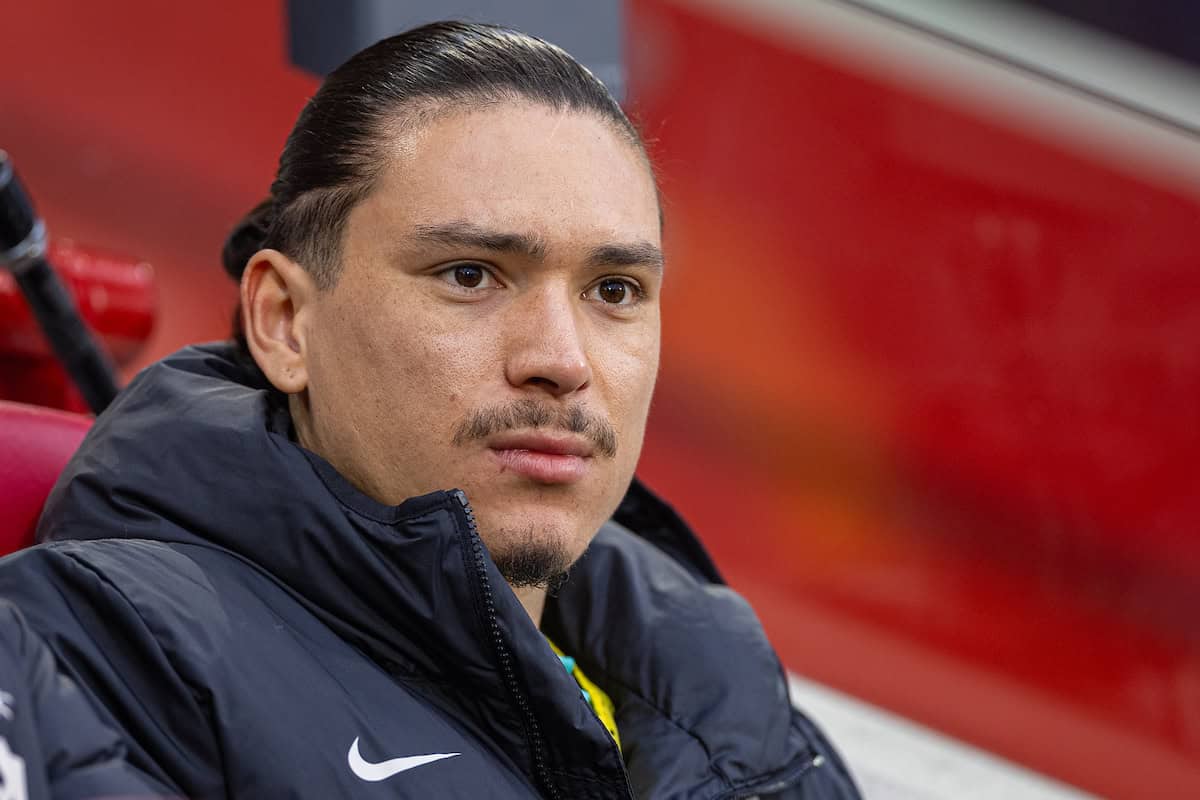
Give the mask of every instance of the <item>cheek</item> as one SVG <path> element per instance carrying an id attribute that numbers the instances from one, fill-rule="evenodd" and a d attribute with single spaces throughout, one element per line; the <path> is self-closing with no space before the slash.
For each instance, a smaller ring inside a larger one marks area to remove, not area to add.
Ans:
<path id="1" fill-rule="evenodd" d="M 636 458 L 644 431 L 658 371 L 659 355 L 657 328 L 653 328 L 625 342 L 623 347 L 608 348 L 598 362 L 599 370 L 603 375 L 612 423 L 617 426 L 627 446 L 622 456 Z"/>
<path id="2" fill-rule="evenodd" d="M 470 321 L 416 310 L 412 318 L 390 334 L 396 350 L 404 353 L 403 376 L 409 383 L 409 391 L 425 400 L 448 422 L 456 421 L 464 410 L 463 406 L 479 400 L 480 389 L 496 378 L 498 359 L 496 337 L 483 335 Z"/>
<path id="3" fill-rule="evenodd" d="M 368 373 L 369 379 L 397 391 L 403 389 L 436 391 L 471 363 L 468 339 L 462 327 L 440 315 L 409 285 L 364 285 L 360 290 L 346 297 L 335 312 L 337 318 L 329 320 L 338 332 L 327 337 L 337 350 L 332 357 L 345 361 L 342 367 Z"/>
<path id="4" fill-rule="evenodd" d="M 320 336 L 314 340 L 313 355 L 312 395 L 315 402 L 327 412 L 341 417 L 366 433 L 373 430 L 393 436 L 413 414 L 420 414 L 436 404 L 429 395 L 446 382 L 436 367 L 446 362 L 447 347 L 427 334 L 428 325 L 419 317 L 419 310 L 405 307 L 388 291 L 363 291 L 345 294 L 334 307 L 327 308 L 316 326 Z"/>
<path id="5" fill-rule="evenodd" d="M 459 451 L 449 445 L 457 428 L 468 415 L 500 397 L 503 374 L 500 341 L 488 321 L 419 300 L 396 310 L 392 318 L 374 332 L 385 351 L 376 366 L 389 377 L 378 395 L 391 405 L 386 411 L 393 417 L 389 424 L 409 442 L 420 446 L 428 467 L 450 471 Z"/>

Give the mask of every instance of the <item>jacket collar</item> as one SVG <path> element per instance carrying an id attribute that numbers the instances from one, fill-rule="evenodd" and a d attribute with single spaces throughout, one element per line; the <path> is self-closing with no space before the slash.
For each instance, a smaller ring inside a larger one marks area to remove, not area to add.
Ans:
<path id="1" fill-rule="evenodd" d="M 250 563 L 284 586 L 326 624 L 393 673 L 452 686 L 455 691 L 430 693 L 431 702 L 454 704 L 450 712 L 473 721 L 553 797 L 613 797 L 629 791 L 620 756 L 479 542 L 465 496 L 456 491 L 437 492 L 388 507 L 361 493 L 322 459 L 289 439 L 290 420 L 258 373 L 239 364 L 228 344 L 189 347 L 143 371 L 100 417 L 52 492 L 39 528 L 42 540 L 134 538 L 221 548 Z M 790 707 L 778 662 L 747 604 L 723 586 L 707 554 L 674 513 L 635 482 L 615 519 L 601 530 L 557 599 L 549 601 L 543 626 L 616 700 L 630 782 L 639 796 L 715 797 L 799 764 L 807 748 L 790 731 Z M 648 538 L 638 537 L 619 522 L 640 526 Z"/>

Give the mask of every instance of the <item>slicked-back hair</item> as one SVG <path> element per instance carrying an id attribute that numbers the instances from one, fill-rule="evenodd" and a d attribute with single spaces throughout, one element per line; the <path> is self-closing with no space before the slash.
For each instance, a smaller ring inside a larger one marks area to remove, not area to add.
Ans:
<path id="1" fill-rule="evenodd" d="M 645 154 L 638 132 L 603 84 L 588 70 L 559 47 L 522 32 L 491 25 L 448 21 L 428 24 L 385 39 L 357 53 L 329 75 L 303 109 L 283 149 L 269 195 L 231 231 L 221 255 L 226 272 L 238 280 L 252 254 L 265 247 L 276 249 L 304 266 L 320 290 L 334 286 L 339 273 L 342 236 L 349 213 L 371 191 L 386 163 L 384 152 L 387 138 L 438 113 L 518 101 L 535 102 L 553 109 L 593 113 Z"/>

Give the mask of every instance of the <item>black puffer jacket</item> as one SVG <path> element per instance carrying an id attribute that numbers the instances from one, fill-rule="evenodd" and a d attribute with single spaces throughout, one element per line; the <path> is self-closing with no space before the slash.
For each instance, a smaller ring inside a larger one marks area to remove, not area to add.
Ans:
<path id="1" fill-rule="evenodd" d="M 815 727 L 790 707 L 783 672 L 750 607 L 721 583 L 700 545 L 671 511 L 635 483 L 616 518 L 601 530 L 558 598 L 549 602 L 542 627 L 614 699 L 624 752 L 620 753 L 490 560 L 461 491 L 438 492 L 390 508 L 360 493 L 322 460 L 289 440 L 289 420 L 253 371 L 240 367 L 225 344 L 186 349 L 145 371 L 98 420 L 50 498 L 40 527 L 46 543 L 0 562 L 0 595 L 16 599 L 61 658 L 134 742 L 133 760 L 192 798 L 677 798 L 853 798 L 858 796 L 840 759 Z"/>
<path id="2" fill-rule="evenodd" d="M 49 649 L 25 622 L 17 607 L 0 601 L 0 797 L 32 800 L 95 800 L 117 798 L 145 800 L 166 800 L 168 793 L 125 760 L 125 745 L 117 733 L 102 723 L 88 701 L 71 680 L 60 674 Z"/>

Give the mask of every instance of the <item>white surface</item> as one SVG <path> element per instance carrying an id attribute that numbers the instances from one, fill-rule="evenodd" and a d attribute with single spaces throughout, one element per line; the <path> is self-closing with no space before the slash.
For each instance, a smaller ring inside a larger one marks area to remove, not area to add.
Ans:
<path id="1" fill-rule="evenodd" d="M 1031 800 L 1090 800 L 1093 796 L 829 688 L 792 674 L 788 675 L 793 702 L 822 727 L 841 752 L 867 800 Z"/>

